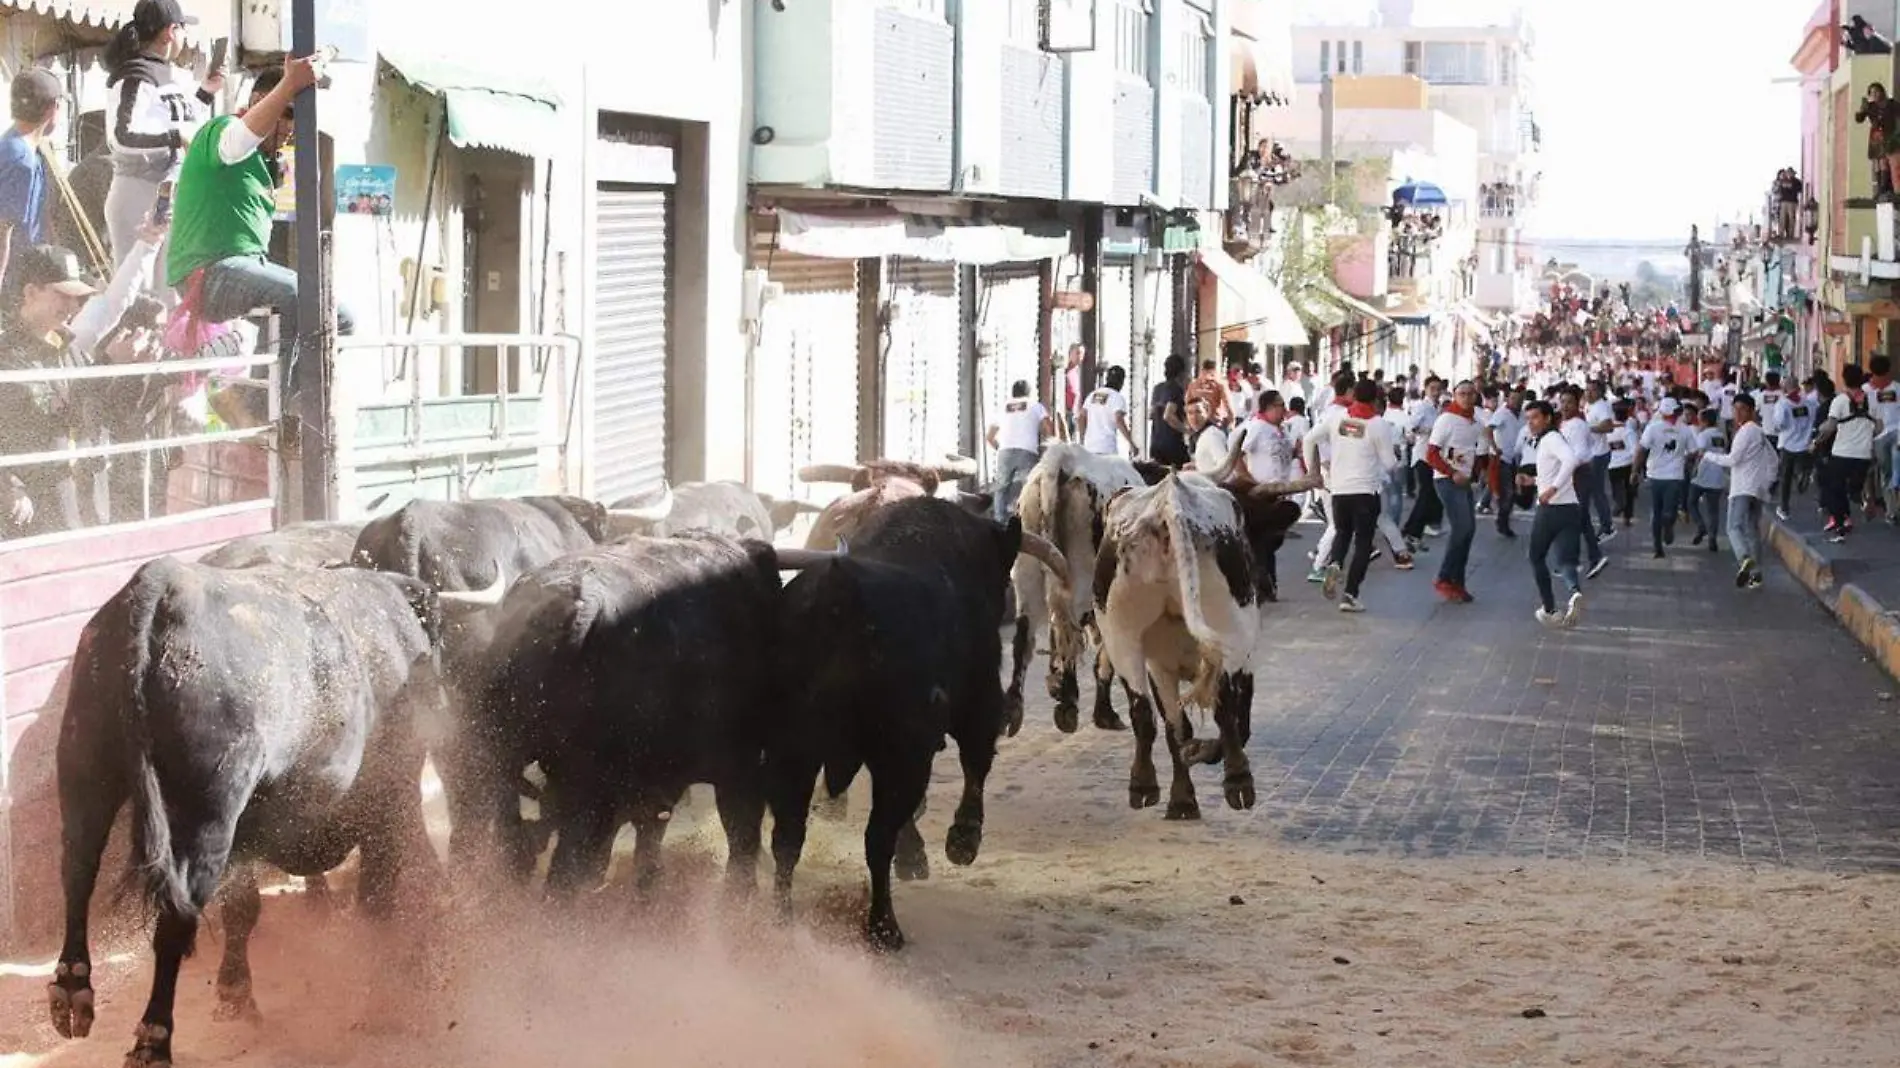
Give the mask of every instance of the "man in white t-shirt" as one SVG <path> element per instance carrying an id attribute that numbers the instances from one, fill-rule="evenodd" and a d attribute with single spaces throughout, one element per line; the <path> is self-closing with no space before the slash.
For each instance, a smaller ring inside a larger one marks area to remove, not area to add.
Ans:
<path id="1" fill-rule="evenodd" d="M 1012 395 L 995 423 L 988 428 L 987 439 L 997 458 L 997 472 L 992 514 L 998 522 L 1005 522 L 1014 511 L 1026 477 L 1038 461 L 1042 441 L 1054 435 L 1052 421 L 1046 407 L 1030 396 L 1030 383 L 1024 379 L 1012 384 Z"/>
<path id="2" fill-rule="evenodd" d="M 1610 452 L 1607 435 L 1614 424 L 1614 412 L 1603 382 L 1595 381 L 1587 387 L 1584 415 L 1590 431 L 1590 454 L 1589 499 L 1585 500 L 1586 519 L 1594 520 L 1599 539 L 1604 540 L 1614 537 L 1613 510 L 1608 487 Z"/>
<path id="3" fill-rule="evenodd" d="M 1584 508 L 1584 547 L 1590 566 L 1587 577 L 1595 578 L 1608 563 L 1602 547 L 1597 525 L 1590 513 L 1595 471 L 1593 464 L 1594 447 L 1590 427 L 1584 415 L 1582 388 L 1569 384 L 1559 390 L 1556 410 L 1560 421 L 1559 431 L 1565 438 L 1578 461 L 1577 478 L 1577 491 Z"/>
<path id="4" fill-rule="evenodd" d="M 1891 491 L 1895 484 L 1894 450 L 1900 439 L 1900 385 L 1892 377 L 1892 364 L 1889 357 L 1882 355 L 1869 360 L 1869 378 L 1865 388 L 1875 420 L 1880 424 L 1880 431 L 1875 440 L 1873 454 L 1874 484 L 1878 500 L 1886 509 L 1890 522 L 1900 515 L 1892 506 Z"/>
<path id="5" fill-rule="evenodd" d="M 1634 463 L 1640 426 L 1633 419 L 1631 402 L 1624 400 L 1613 405 L 1613 426 L 1606 439 L 1610 449 L 1610 462 L 1607 474 L 1611 490 L 1613 509 L 1625 528 L 1633 526 L 1635 489 L 1633 479 L 1635 468 Z"/>
<path id="6" fill-rule="evenodd" d="M 1443 517 L 1443 508 L 1435 493 L 1433 473 L 1426 461 L 1429 437 L 1439 415 L 1445 383 L 1434 376 L 1426 379 L 1423 397 L 1412 410 L 1408 438 L 1411 448 L 1412 487 L 1415 494 L 1412 510 L 1402 530 L 1409 543 L 1415 546 L 1430 534 L 1434 534 Z"/>
<path id="7" fill-rule="evenodd" d="M 1515 388 L 1506 388 L 1499 398 L 1499 403 L 1490 414 L 1485 432 L 1495 451 L 1497 471 L 1494 483 L 1497 531 L 1508 540 L 1516 537 L 1511 524 L 1516 498 L 1516 472 L 1522 460 L 1521 441 L 1523 426 L 1522 412 L 1523 394 Z"/>
<path id="8" fill-rule="evenodd" d="M 1480 433 L 1476 420 L 1477 388 L 1469 381 L 1457 383 L 1450 401 L 1436 418 L 1427 442 L 1426 463 L 1433 473 L 1434 487 L 1449 527 L 1449 536 L 1434 590 L 1443 598 L 1454 603 L 1471 603 L 1474 599 L 1467 589 L 1467 566 L 1475 529 L 1475 505 L 1472 482 Z"/>
<path id="9" fill-rule="evenodd" d="M 1793 383 L 1777 403 L 1772 420 L 1779 454 L 1777 516 L 1784 521 L 1791 519 L 1790 506 L 1791 494 L 1804 491 L 1813 474 L 1814 458 L 1810 451 L 1813 440 L 1818 399 L 1806 387 L 1807 383 Z"/>
<path id="10" fill-rule="evenodd" d="M 1524 434 L 1534 442 L 1534 455 L 1528 456 L 1536 472 L 1518 477 L 1535 487 L 1537 507 L 1530 537 L 1530 560 L 1540 600 L 1535 619 L 1544 626 L 1573 626 L 1579 618 L 1583 600 L 1579 575 L 1581 539 L 1586 520 L 1574 484 L 1580 461 L 1564 435 L 1556 429 L 1556 413 L 1548 402 L 1536 401 L 1526 405 Z M 1558 613 L 1548 560 L 1553 548 L 1557 555 L 1558 570 L 1570 591 L 1566 612 Z"/>
<path id="11" fill-rule="evenodd" d="M 1228 438 L 1226 432 L 1215 420 L 1208 402 L 1201 399 L 1189 402 L 1187 416 L 1192 460 L 1190 469 L 1213 478 L 1225 465 L 1228 457 Z"/>
<path id="12" fill-rule="evenodd" d="M 1294 481 L 1301 476 L 1296 459 L 1297 442 L 1287 430 L 1288 412 L 1280 392 L 1271 390 L 1260 395 L 1254 416 L 1243 424 L 1236 446 L 1240 453 L 1252 482 L 1264 485 Z"/>
<path id="13" fill-rule="evenodd" d="M 1081 406 L 1080 415 L 1082 444 L 1086 450 L 1097 455 L 1116 455 L 1120 453 L 1119 442 L 1125 441 L 1130 452 L 1134 452 L 1136 448 L 1127 420 L 1128 403 L 1121 391 L 1126 379 L 1125 369 L 1114 365 L 1105 372 L 1103 385 L 1087 394 Z"/>
<path id="14" fill-rule="evenodd" d="M 1831 451 L 1820 470 L 1823 505 L 1829 516 L 1825 531 L 1833 542 L 1843 541 L 1852 529 L 1851 510 L 1854 502 L 1862 493 L 1872 461 L 1874 444 L 1880 428 L 1872 407 L 1872 398 L 1864 388 L 1865 378 L 1857 364 L 1843 368 L 1842 381 L 1843 389 L 1837 393 L 1827 413 L 1827 418 L 1817 434 L 1817 443 L 1831 443 Z"/>
<path id="15" fill-rule="evenodd" d="M 1679 423 L 1680 407 L 1674 399 L 1665 398 L 1658 404 L 1658 416 L 1644 430 L 1638 442 L 1637 462 L 1642 465 L 1643 477 L 1648 484 L 1654 556 L 1659 559 L 1665 557 L 1665 545 L 1673 545 L 1675 520 L 1681 505 L 1689 455 L 1694 449 L 1693 432 Z"/>

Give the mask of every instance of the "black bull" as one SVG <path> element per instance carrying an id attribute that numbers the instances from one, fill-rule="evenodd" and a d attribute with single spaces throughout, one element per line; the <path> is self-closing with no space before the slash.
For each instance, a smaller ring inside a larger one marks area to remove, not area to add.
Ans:
<path id="1" fill-rule="evenodd" d="M 406 864 L 431 865 L 417 785 L 424 757 L 416 716 L 439 701 L 434 654 L 436 595 L 415 579 L 364 571 L 265 567 L 230 572 L 165 558 L 146 565 L 96 613 L 80 637 L 57 747 L 57 776 L 62 820 L 66 937 L 50 993 L 53 1023 L 64 1037 L 85 1037 L 94 1022 L 87 911 L 115 814 L 131 801 L 133 869 L 128 879 L 156 911 L 154 984 L 128 1061 L 169 1064 L 174 1027 L 173 1004 L 181 961 L 193 948 L 200 917 L 235 861 L 258 860 L 297 875 L 320 875 L 361 847 L 361 901 L 370 916 L 388 917 Z M 261 907 L 255 882 L 243 877 L 225 890 L 225 943 L 218 981 L 220 1016 L 254 1013 L 246 946 Z"/>

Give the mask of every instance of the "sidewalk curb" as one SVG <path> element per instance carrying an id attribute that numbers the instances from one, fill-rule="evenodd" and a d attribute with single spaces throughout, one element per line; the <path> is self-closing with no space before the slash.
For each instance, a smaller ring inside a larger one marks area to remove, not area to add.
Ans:
<path id="1" fill-rule="evenodd" d="M 1900 621 L 1873 596 L 1856 584 L 1837 585 L 1830 562 L 1799 534 L 1777 519 L 1766 517 L 1764 521 L 1768 541 L 1787 568 L 1872 656 L 1890 675 L 1900 679 Z"/>

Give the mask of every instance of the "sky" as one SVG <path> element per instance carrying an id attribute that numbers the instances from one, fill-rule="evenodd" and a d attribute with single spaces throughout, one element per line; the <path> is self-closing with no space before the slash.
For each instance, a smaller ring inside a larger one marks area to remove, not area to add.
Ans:
<path id="1" fill-rule="evenodd" d="M 1544 139 L 1542 197 L 1531 229 L 1541 237 L 1686 238 L 1691 223 L 1709 224 L 1759 213 L 1766 188 L 1778 169 L 1800 163 L 1800 86 L 1773 80 L 1796 77 L 1790 63 L 1816 0 L 1519 0 L 1535 30 L 1536 113 Z M 1420 25 L 1504 22 L 1510 0 L 1417 0 L 1416 20 Z M 1377 7 L 1371 0 L 1294 0 L 1297 22 L 1345 21 L 1354 9 Z"/>

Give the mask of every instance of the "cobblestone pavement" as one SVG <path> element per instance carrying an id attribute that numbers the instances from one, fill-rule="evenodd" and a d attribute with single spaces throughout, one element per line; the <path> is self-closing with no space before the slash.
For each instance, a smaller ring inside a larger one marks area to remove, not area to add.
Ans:
<path id="1" fill-rule="evenodd" d="M 1411 574 L 1377 562 L 1364 590 L 1368 614 L 1345 617 L 1298 577 L 1319 530 L 1311 524 L 1282 553 L 1281 572 L 1293 579 L 1265 628 L 1251 746 L 1260 800 L 1252 812 L 1231 812 L 1220 801 L 1218 769 L 1195 769 L 1209 836 L 1266 834 L 1346 852 L 1587 858 L 1660 855 L 1845 871 L 1900 870 L 1900 710 L 1895 685 L 1790 577 L 1770 566 L 1767 588 L 1747 594 L 1734 588 L 1732 556 L 1689 547 L 1689 528 L 1668 560 L 1653 560 L 1640 527 L 1608 542 L 1613 564 L 1587 587 L 1586 617 L 1575 631 L 1546 631 L 1532 620 L 1536 597 L 1522 547 L 1481 524 L 1469 583 L 1478 603 L 1454 607 L 1431 595 L 1437 556 L 1422 556 Z M 1054 732 L 1038 669 L 1031 674 L 1029 722 L 1019 738 L 1005 741 L 992 782 L 1005 800 L 1015 778 L 1074 776 L 1078 807 L 1123 803 L 1132 739 L 1085 728 L 1073 737 Z M 1108 812 L 1051 816 L 1108 823 Z M 1114 818 L 1163 818 L 1159 809 Z M 954 775 L 954 761 L 939 761 L 939 775 Z"/>

